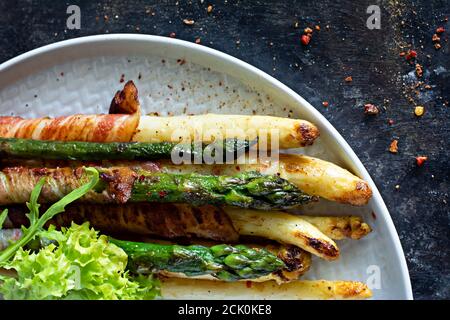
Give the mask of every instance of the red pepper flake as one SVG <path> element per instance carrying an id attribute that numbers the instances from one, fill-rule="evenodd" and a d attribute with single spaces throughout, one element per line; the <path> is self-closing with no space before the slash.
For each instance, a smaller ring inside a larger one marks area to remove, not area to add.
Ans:
<path id="1" fill-rule="evenodd" d="M 418 77 L 422 77 L 423 73 L 423 69 L 421 65 L 417 63 L 415 66 L 415 70 L 416 74 Z"/>
<path id="2" fill-rule="evenodd" d="M 192 25 L 196 22 L 192 19 L 183 19 L 183 23 L 187 25 Z"/>
<path id="3" fill-rule="evenodd" d="M 389 125 L 393 125 L 395 123 L 393 119 L 388 119 L 388 123 Z"/>
<path id="4" fill-rule="evenodd" d="M 144 175 L 140 175 L 138 179 L 140 181 L 138 182 L 143 182 L 145 180 L 145 176 Z"/>
<path id="5" fill-rule="evenodd" d="M 414 50 L 409 50 L 405 57 L 408 61 L 416 58 L 417 56 L 417 52 Z"/>
<path id="6" fill-rule="evenodd" d="M 419 165 L 419 167 L 423 165 L 424 162 L 428 160 L 428 157 L 426 156 L 417 156 L 416 159 L 416 163 L 418 167 Z"/>
<path id="7" fill-rule="evenodd" d="M 250 281 L 246 281 L 246 286 L 247 288 L 251 288 L 252 286 L 252 282 Z"/>
<path id="8" fill-rule="evenodd" d="M 400 52 L 399 54 L 400 56 L 404 56 L 407 54 L 404 52 Z"/>
<path id="9" fill-rule="evenodd" d="M 308 27 L 304 29 L 304 33 L 307 35 L 308 35 L 312 34 L 313 30 L 310 28 Z"/>
<path id="10" fill-rule="evenodd" d="M 379 111 L 378 107 L 372 104 L 365 104 L 364 107 L 364 113 L 370 115 L 376 115 L 380 112 Z"/>
<path id="11" fill-rule="evenodd" d="M 389 149 L 390 152 L 393 153 L 397 153 L 398 151 L 398 140 L 394 139 L 391 143 Z"/>
<path id="12" fill-rule="evenodd" d="M 176 33 L 175 32 L 171 32 L 169 35 L 169 37 L 174 38 L 176 37 Z"/>
<path id="13" fill-rule="evenodd" d="M 371 214 L 374 220 L 378 219 L 377 218 L 376 214 L 372 211 Z"/>
<path id="14" fill-rule="evenodd" d="M 185 64 L 186 62 L 186 60 L 184 59 L 177 59 L 177 62 L 180 66 Z"/>
<path id="15" fill-rule="evenodd" d="M 236 166 L 235 169 L 238 171 L 240 171 L 240 166 Z"/>
<path id="16" fill-rule="evenodd" d="M 126 75 L 122 74 L 120 79 L 119 82 L 122 83 L 126 80 L 124 78 L 125 76 Z"/>
<path id="17" fill-rule="evenodd" d="M 352 76 L 347 76 L 344 80 L 344 81 L 349 83 L 353 81 Z"/>
<path id="18" fill-rule="evenodd" d="M 324 107 L 328 107 L 329 106 L 329 102 L 327 101 L 323 101 L 322 104 Z"/>
<path id="19" fill-rule="evenodd" d="M 213 9 L 213 6 L 212 5 L 208 5 L 207 8 L 207 13 L 211 13 Z"/>
<path id="20" fill-rule="evenodd" d="M 441 44 L 439 43 L 435 43 L 434 46 L 436 50 L 439 50 L 441 48 Z"/>
<path id="21" fill-rule="evenodd" d="M 158 193 L 160 198 L 164 198 L 167 194 L 167 192 L 165 191 L 159 191 Z"/>
<path id="22" fill-rule="evenodd" d="M 320 25 L 316 25 L 315 28 L 316 31 L 320 31 L 321 30 Z"/>
<path id="23" fill-rule="evenodd" d="M 200 44 L 201 42 L 201 38 L 196 38 L 195 41 L 196 44 Z"/>
<path id="24" fill-rule="evenodd" d="M 312 38 L 308 35 L 302 35 L 300 39 L 300 40 L 302 44 L 302 45 L 307 46 L 309 43 L 311 39 Z"/>
<path id="25" fill-rule="evenodd" d="M 434 33 L 436 34 L 433 34 L 432 39 L 433 42 L 440 42 L 441 38 L 437 35 L 439 34 Z"/>
<path id="26" fill-rule="evenodd" d="M 436 30 L 436 33 L 439 34 L 443 33 L 444 31 L 445 33 L 445 28 L 441 26 L 442 27 L 438 27 Z"/>

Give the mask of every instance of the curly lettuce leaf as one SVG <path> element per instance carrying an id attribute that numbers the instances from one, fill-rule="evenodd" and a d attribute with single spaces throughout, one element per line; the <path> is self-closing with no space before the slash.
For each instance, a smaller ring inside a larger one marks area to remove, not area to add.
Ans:
<path id="1" fill-rule="evenodd" d="M 86 223 L 79 225 L 73 223 L 69 229 L 63 228 L 60 232 L 52 228 L 40 234 L 57 243 L 48 245 L 37 252 L 33 252 L 20 248 L 4 268 L 17 270 L 17 277 L 3 279 L 3 283 L 0 287 L 0 293 L 7 299 L 118 299 L 122 300 L 139 299 L 152 299 L 159 295 L 159 282 L 151 277 L 144 277 L 132 278 L 125 269 L 127 262 L 127 255 L 122 249 L 109 242 L 106 236 L 100 235 Z"/>

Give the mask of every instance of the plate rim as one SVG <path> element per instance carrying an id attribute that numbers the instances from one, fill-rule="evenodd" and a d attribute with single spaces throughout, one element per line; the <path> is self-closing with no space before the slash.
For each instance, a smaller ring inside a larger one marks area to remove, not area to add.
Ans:
<path id="1" fill-rule="evenodd" d="M 352 163 L 359 173 L 362 178 L 368 182 L 373 192 L 372 202 L 382 214 L 389 232 L 392 237 L 395 252 L 399 259 L 404 295 L 404 299 L 412 300 L 413 296 L 411 282 L 405 255 L 396 229 L 391 216 L 381 195 L 370 175 L 361 161 L 350 146 L 333 125 L 315 108 L 299 94 L 280 81 L 263 71 L 255 67 L 250 64 L 221 51 L 201 45 L 182 40 L 162 36 L 124 33 L 117 33 L 115 34 L 105 34 L 86 36 L 56 42 L 36 48 L 12 58 L 0 64 L 0 73 L 17 65 L 36 58 L 41 55 L 48 54 L 54 51 L 82 44 L 93 44 L 101 42 L 116 41 L 142 41 L 182 47 L 191 51 L 204 53 L 224 62 L 239 66 L 244 72 L 251 73 L 259 77 L 264 81 L 282 92 L 301 105 L 331 134 L 342 150 L 348 161 Z"/>

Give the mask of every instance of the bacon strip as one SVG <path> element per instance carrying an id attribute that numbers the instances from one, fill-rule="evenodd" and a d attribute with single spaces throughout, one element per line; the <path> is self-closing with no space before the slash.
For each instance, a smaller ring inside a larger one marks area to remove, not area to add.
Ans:
<path id="1" fill-rule="evenodd" d="M 99 142 L 130 142 L 139 124 L 140 118 L 140 109 L 137 94 L 137 90 L 132 82 L 128 82 L 125 86 L 123 90 L 117 93 L 110 107 L 116 106 L 115 111 L 130 112 L 135 112 L 130 114 L 71 115 L 54 118 L 45 117 L 32 119 L 26 119 L 19 117 L 4 116 L 0 117 L 0 137 L 9 138 L 20 138 L 42 140 L 78 141 Z"/>

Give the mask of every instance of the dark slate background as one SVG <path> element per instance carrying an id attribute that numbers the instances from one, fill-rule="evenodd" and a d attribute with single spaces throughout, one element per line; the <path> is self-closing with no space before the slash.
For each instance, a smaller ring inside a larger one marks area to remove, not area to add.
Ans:
<path id="1" fill-rule="evenodd" d="M 374 179 L 384 198 L 396 225 L 407 258 L 415 299 L 450 299 L 450 263 L 449 182 L 450 174 L 449 155 L 450 111 L 448 106 L 450 87 L 450 64 L 448 31 L 442 37 L 442 50 L 435 51 L 431 38 L 437 26 L 443 26 L 449 31 L 450 2 L 444 0 L 404 1 L 398 0 L 328 1 L 178 1 L 101 1 L 1 0 L 0 5 L 0 63 L 31 49 L 61 40 L 88 35 L 108 33 L 138 33 L 168 36 L 173 31 L 177 38 L 192 41 L 199 37 L 202 44 L 225 52 L 243 60 L 272 75 L 299 93 L 321 111 L 351 145 Z M 416 92 L 411 87 L 415 83 L 414 67 L 398 54 L 407 50 L 402 46 L 410 46 L 418 52 L 417 62 L 424 66 L 424 81 L 433 89 Z M 67 16 L 66 9 L 69 4 L 80 5 L 82 15 L 81 30 L 65 30 Z M 378 4 L 382 10 L 380 30 L 369 30 L 366 26 L 366 8 L 371 4 Z M 299 42 L 303 27 L 319 24 L 322 31 L 315 31 L 310 45 L 305 49 Z M 364 115 L 362 105 L 366 103 L 374 103 L 383 110 L 376 116 Z M 399 154 L 390 154 L 387 149 L 392 139 L 399 139 Z M 414 103 L 425 106 L 425 115 L 419 119 L 413 115 Z M 417 167 L 414 160 L 416 155 L 426 155 L 429 159 L 422 168 Z M 185 18 L 195 19 L 194 26 L 187 26 L 181 21 Z M 214 10 L 209 15 L 205 10 L 210 3 Z M 344 78 L 350 75 L 354 82 L 345 83 Z M 329 101 L 329 108 L 322 107 L 322 101 Z M 395 120 L 393 125 L 388 125 L 388 119 Z"/>

